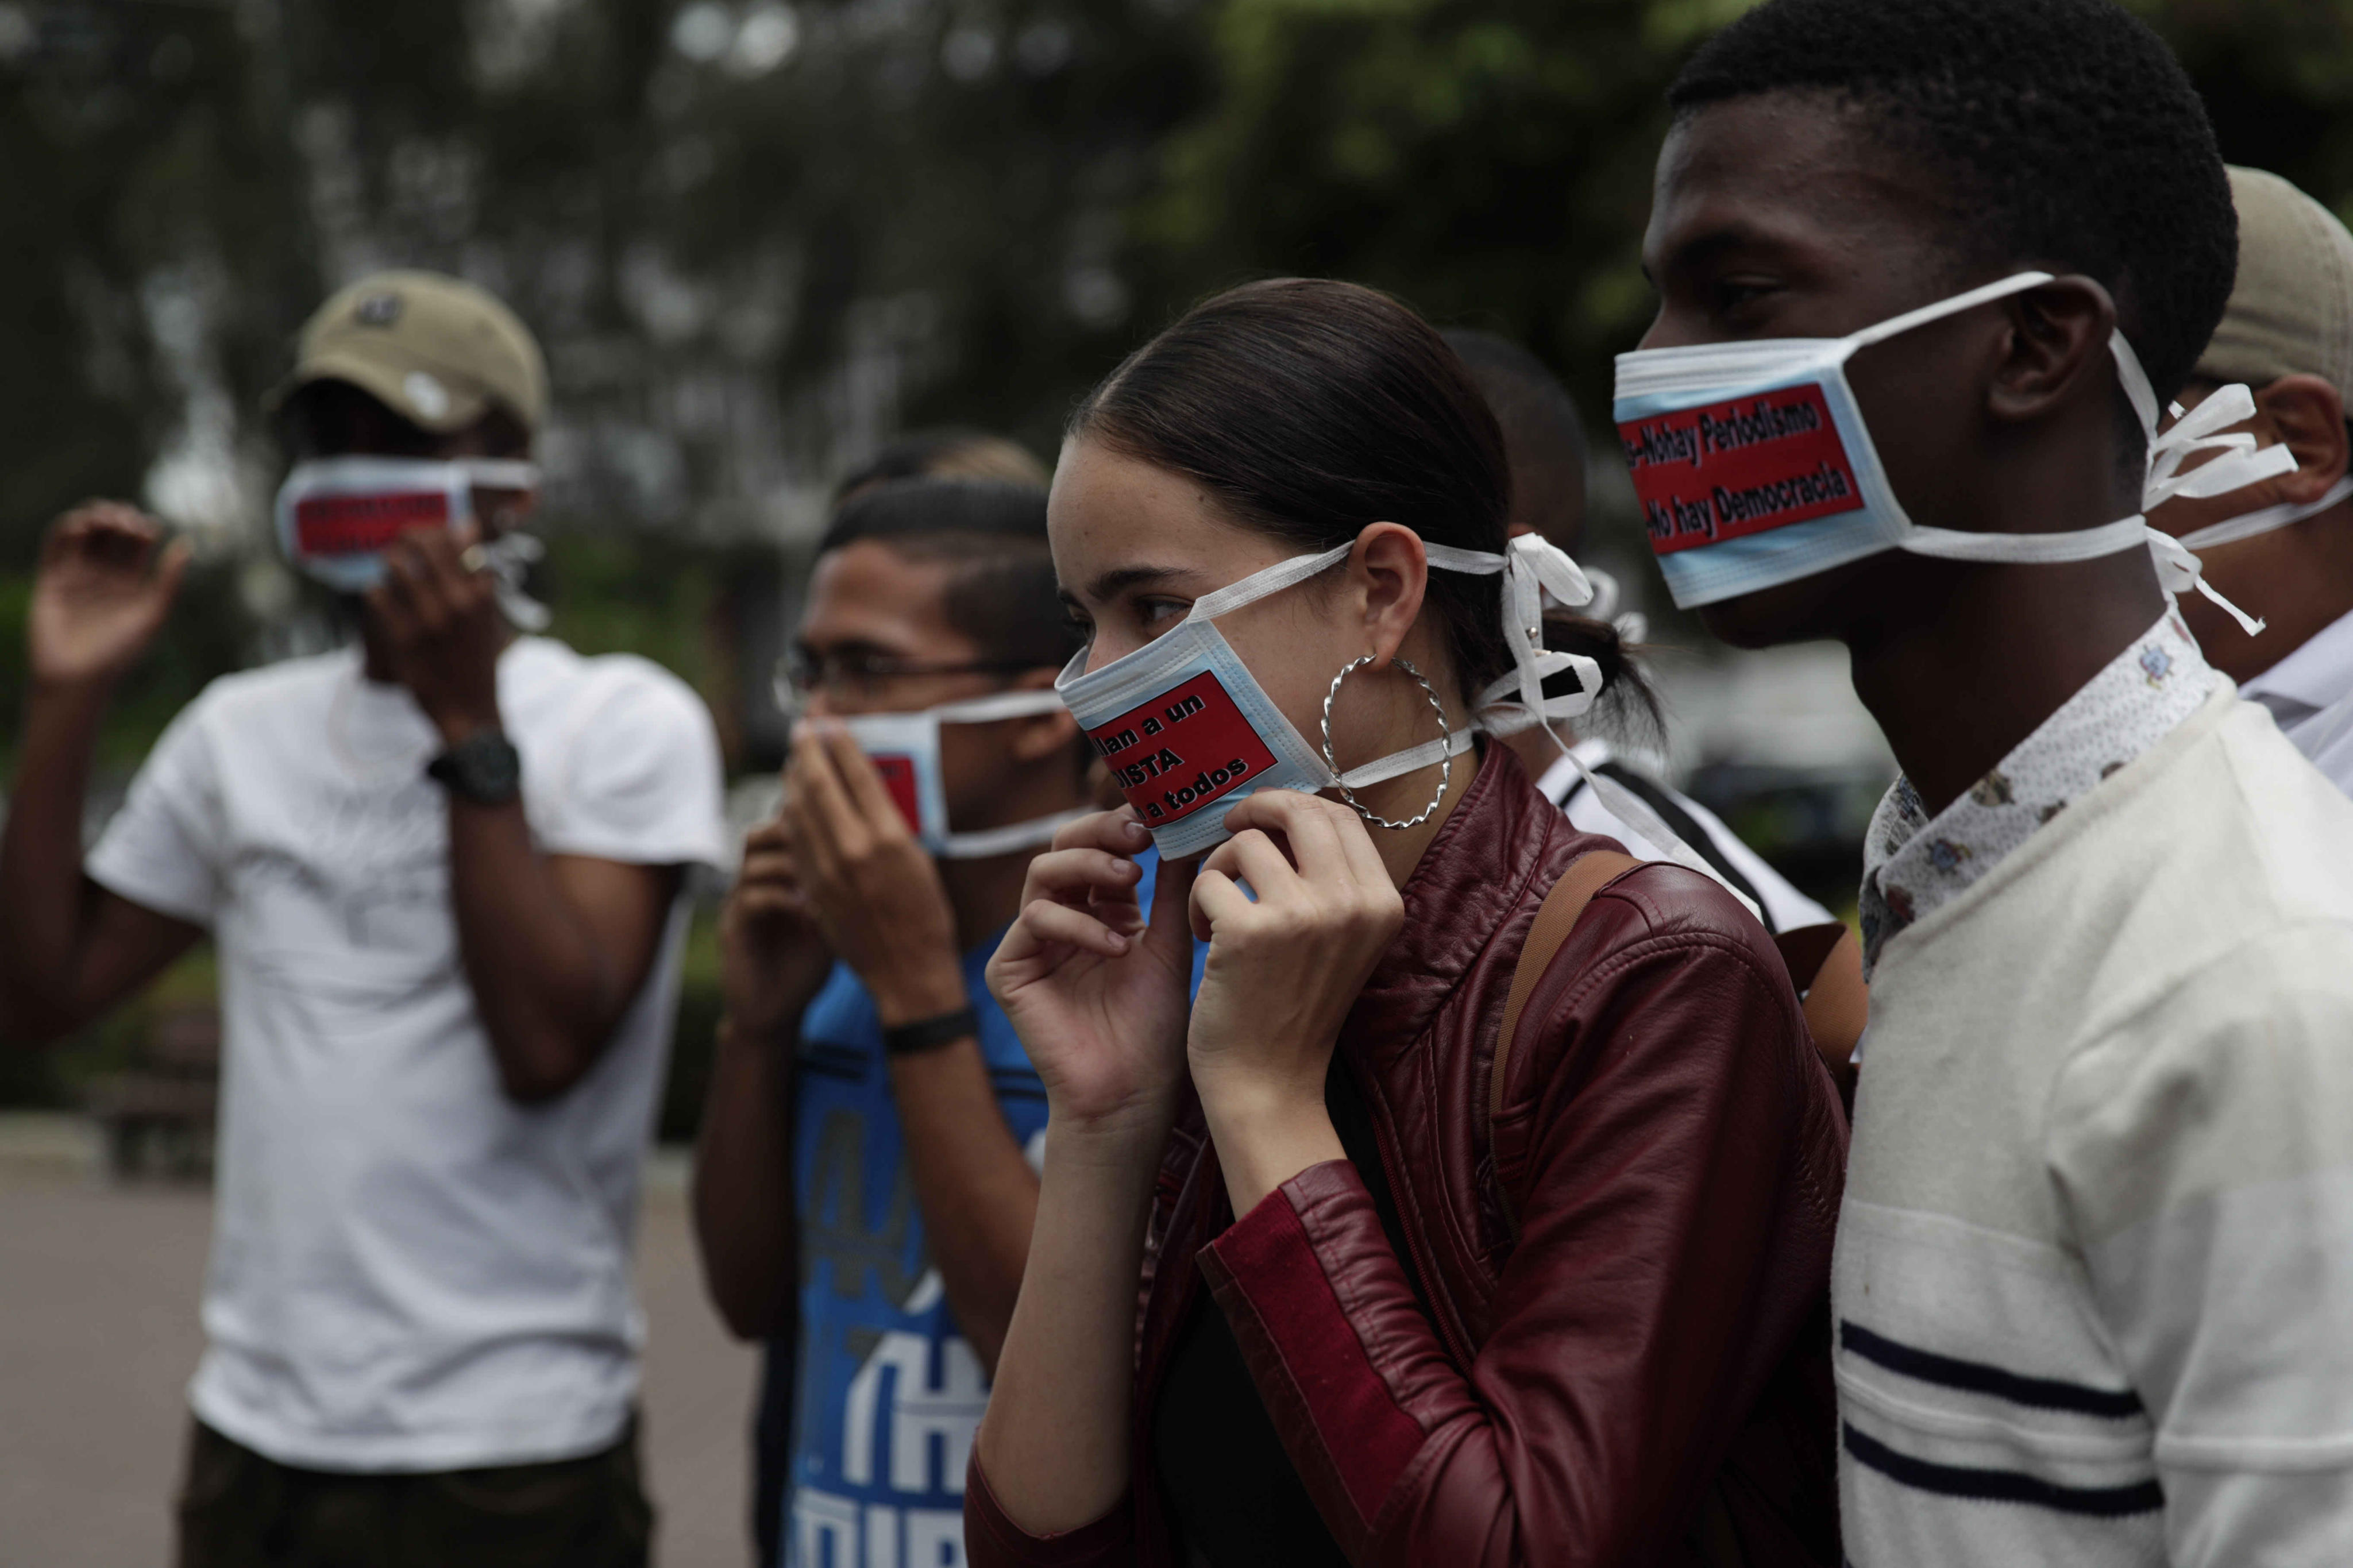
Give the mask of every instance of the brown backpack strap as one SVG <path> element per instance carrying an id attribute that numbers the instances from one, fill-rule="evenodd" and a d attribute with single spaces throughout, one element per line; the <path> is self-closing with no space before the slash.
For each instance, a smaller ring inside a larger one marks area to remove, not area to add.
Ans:
<path id="1" fill-rule="evenodd" d="M 1609 881 L 1644 863 L 1627 854 L 1593 850 L 1573 861 L 1546 895 L 1522 945 L 1514 969 L 1491 1069 L 1491 1117 L 1499 1115 L 1504 1105 L 1507 1068 L 1520 1020 L 1530 994 L 1594 896 Z"/>

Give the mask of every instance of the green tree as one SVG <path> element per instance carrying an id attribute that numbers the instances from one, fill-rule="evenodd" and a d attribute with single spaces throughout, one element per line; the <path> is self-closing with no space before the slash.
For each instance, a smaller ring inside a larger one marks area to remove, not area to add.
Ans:
<path id="1" fill-rule="evenodd" d="M 1287 272 L 1345 277 L 1393 289 L 1442 322 L 1484 326 L 1521 340 L 1559 371 L 1595 426 L 1607 419 L 1613 354 L 1633 345 L 1653 309 L 1639 264 L 1655 156 L 1668 124 L 1663 92 L 1693 47 L 1755 3 L 1751 0 L 1219 0 L 1201 17 L 1214 72 L 1199 110 L 1162 143 L 1157 183 L 1132 212 L 1130 267 L 1153 283 L 1158 310 L 1243 278 Z M 2175 46 L 2208 101 L 2226 158 L 2279 171 L 2342 211 L 2353 212 L 2353 126 L 2340 111 L 2353 80 L 2353 5 L 2336 0 L 2168 0 L 2137 6 Z M 1603 550 L 1640 552 L 1629 508 L 1599 516 Z"/>

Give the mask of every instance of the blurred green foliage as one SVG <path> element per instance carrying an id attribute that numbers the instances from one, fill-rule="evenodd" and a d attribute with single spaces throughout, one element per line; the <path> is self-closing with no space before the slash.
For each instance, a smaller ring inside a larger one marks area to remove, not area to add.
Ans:
<path id="1" fill-rule="evenodd" d="M 1217 66 L 1208 100 L 1162 144 L 1159 180 L 1133 212 L 1134 242 L 1194 291 L 1249 275 L 1281 272 L 1345 276 L 1394 289 L 1441 321 L 1489 327 L 1523 341 L 1561 373 L 1591 421 L 1607 413 L 1613 354 L 1633 345 L 1652 310 L 1639 256 L 1669 80 L 1697 40 L 1749 7 L 1745 0 L 1224 0 L 1203 13 Z M 2341 0 L 2165 0 L 2133 5 L 2173 43 L 2207 100 L 2225 158 L 2281 172 L 2341 212 L 2353 215 L 2353 6 Z M 1595 520 L 1630 555 L 1640 552 L 1630 513 Z"/>
<path id="2" fill-rule="evenodd" d="M 296 646 L 262 526 L 279 461 L 261 407 L 302 318 L 328 289 L 377 265 L 426 265 L 471 276 L 511 300 L 548 343 L 558 416 L 545 443 L 556 632 L 586 649 L 643 651 L 686 675 L 712 702 L 739 765 L 759 761 L 760 638 L 834 476 L 899 426 L 950 420 L 1012 432 L 1050 454 L 1071 402 L 1154 327 L 1201 294 L 1250 276 L 1339 274 L 1395 289 L 1436 317 L 1515 335 L 1560 369 L 1591 416 L 1606 406 L 1610 356 L 1638 337 L 1651 305 L 1638 263 L 1666 83 L 1694 44 L 1748 0 L 0 0 L 0 719 L 14 748 L 28 572 L 45 520 L 85 494 L 142 494 L 196 534 L 204 555 L 166 638 L 123 694 L 105 749 L 118 777 L 207 678 Z M 2205 91 L 2226 156 L 2281 171 L 2342 211 L 2353 201 L 2353 4 L 2344 0 L 2139 0 Z M 1604 547 L 1631 552 L 1630 518 L 1602 519 Z"/>
<path id="3" fill-rule="evenodd" d="M 213 949 L 207 942 L 197 946 L 165 971 L 145 993 L 64 1041 L 40 1050 L 0 1047 L 0 1107 L 65 1109 L 80 1105 L 82 1088 L 97 1078 L 128 1069 L 140 1062 L 144 1043 L 156 1017 L 174 1010 L 209 1004 L 217 994 L 217 968 Z"/>
<path id="4" fill-rule="evenodd" d="M 1589 411 L 1606 399 L 1609 356 L 1638 335 L 1650 306 L 1638 259 L 1665 84 L 1694 42 L 1746 5 L 1740 0 L 0 0 L 0 193 L 14 237 L 0 266 L 0 616 L 47 518 L 86 493 L 148 493 L 199 530 L 217 580 L 181 616 L 217 621 L 160 655 L 152 700 L 125 704 L 121 751 L 134 753 L 178 694 L 265 647 L 271 605 L 242 593 L 233 563 L 267 551 L 260 516 L 278 463 L 259 400 L 283 372 L 292 331 L 325 289 L 374 265 L 430 265 L 476 277 L 512 300 L 547 340 L 556 383 L 552 531 L 605 534 L 565 621 L 689 658 L 706 598 L 648 591 L 687 545 L 806 539 L 832 476 L 898 426 L 950 419 L 1017 432 L 1048 452 L 1071 400 L 1153 326 L 1217 286 L 1275 271 L 1342 274 L 1396 289 L 1435 316 L 1517 335 L 1561 369 Z M 2139 7 L 2172 39 L 2207 94 L 2227 154 L 2284 172 L 2332 204 L 2353 198 L 2353 6 L 2337 0 L 2164 0 Z"/>

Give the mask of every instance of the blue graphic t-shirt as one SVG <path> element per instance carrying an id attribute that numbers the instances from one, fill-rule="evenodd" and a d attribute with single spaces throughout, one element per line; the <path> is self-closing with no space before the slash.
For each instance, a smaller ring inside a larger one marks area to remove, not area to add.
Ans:
<path id="1" fill-rule="evenodd" d="M 846 965 L 838 963 L 804 1017 L 796 1070 L 795 1173 L 800 1242 L 798 1345 L 782 1545 L 786 1568 L 961 1568 L 965 1470 L 988 1392 L 978 1359 L 951 1319 L 939 1274 L 931 1265 L 890 1086 L 877 1012 L 869 993 Z M 1002 1116 L 1035 1166 L 1039 1161 L 1048 1110 L 1044 1089 L 1009 1022 L 987 989 L 984 969 L 998 941 L 994 937 L 964 955 L 965 980 L 979 1017 L 978 1043 Z M 1141 896 L 1148 910 L 1155 860 L 1146 856 Z M 1206 945 L 1197 944 L 1193 984 L 1198 988 Z"/>

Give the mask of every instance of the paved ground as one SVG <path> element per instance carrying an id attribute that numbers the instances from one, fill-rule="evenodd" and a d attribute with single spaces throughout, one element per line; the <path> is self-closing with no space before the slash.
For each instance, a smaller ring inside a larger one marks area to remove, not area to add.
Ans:
<path id="1" fill-rule="evenodd" d="M 19 1126 L 0 1138 L 0 1568 L 161 1568 L 169 1563 L 168 1501 L 177 1476 L 185 1420 L 183 1390 L 201 1350 L 196 1305 L 210 1225 L 210 1199 L 204 1191 L 162 1187 L 110 1189 L 80 1170 L 75 1128 Z M 660 1513 L 660 1568 L 741 1568 L 749 1560 L 744 1534 L 744 1434 L 754 1357 L 727 1340 L 702 1298 L 678 1171 L 669 1166 L 649 1184 L 638 1248 L 640 1289 L 649 1321 L 644 1403 L 652 1490 Z"/>

